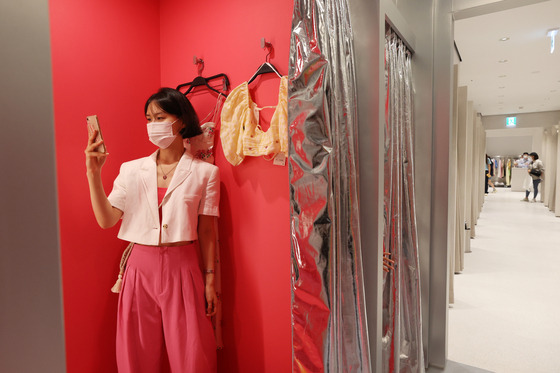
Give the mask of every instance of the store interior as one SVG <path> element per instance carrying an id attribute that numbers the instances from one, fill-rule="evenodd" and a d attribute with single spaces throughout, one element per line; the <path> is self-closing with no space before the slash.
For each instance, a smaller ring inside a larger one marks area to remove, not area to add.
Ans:
<path id="1" fill-rule="evenodd" d="M 0 142 L 6 153 L 1 166 L 11 181 L 3 184 L 3 210 L 1 267 L 0 372 L 116 372 L 115 345 L 117 295 L 109 292 L 118 274 L 120 256 L 127 243 L 116 239 L 118 228 L 100 230 L 92 213 L 84 167 L 85 116 L 98 114 L 110 154 L 103 172 L 104 189 L 109 192 L 122 162 L 152 153 L 145 131 L 144 100 L 161 86 L 175 87 L 201 76 L 228 75 L 211 87 L 228 92 L 249 79 L 265 61 L 290 79 L 288 100 L 290 154 L 284 164 L 261 157 L 246 157 L 239 166 L 227 161 L 221 141 L 216 139 L 214 157 L 222 178 L 218 237 L 221 273 L 221 345 L 218 354 L 218 372 L 486 372 L 515 372 L 506 365 L 493 365 L 489 345 L 476 342 L 486 334 L 469 333 L 470 323 L 494 320 L 515 306 L 511 287 L 492 289 L 479 281 L 517 284 L 521 294 L 541 289 L 537 278 L 548 286 L 559 282 L 552 266 L 558 235 L 547 236 L 536 259 L 516 247 L 511 268 L 532 267 L 522 275 L 490 265 L 509 252 L 499 242 L 532 242 L 526 237 L 517 239 L 515 227 L 505 231 L 496 222 L 533 220 L 522 228 L 543 235 L 557 228 L 560 215 L 560 173 L 555 172 L 560 159 L 560 74 L 543 66 L 520 72 L 511 67 L 520 53 L 499 58 L 509 59 L 508 73 L 468 65 L 508 42 L 514 45 L 520 21 L 560 12 L 559 0 L 433 0 L 426 2 L 395 0 L 304 1 L 270 0 L 260 2 L 149 0 L 129 2 L 49 0 L 28 0 L 0 5 L 1 49 L 11 51 L 2 70 L 2 110 L 13 120 Z M 547 172 L 536 204 L 521 205 L 523 189 L 507 160 L 514 161 L 525 151 L 539 153 Z M 250 94 L 258 106 L 277 105 L 280 78 L 268 73 L 250 86 Z M 544 321 L 537 327 L 525 322 L 509 352 L 520 355 L 530 342 L 550 341 Z M 219 96 L 213 91 L 198 89 L 188 96 L 201 119 L 213 112 Z M 503 173 L 491 176 L 498 191 L 484 195 L 485 154 L 503 166 Z M 509 317 L 492 330 L 490 341 L 506 344 L 516 321 Z M 517 94 L 516 73 L 540 85 L 546 97 L 524 86 L 536 104 Z M 534 373 L 558 363 L 533 347 L 527 361 L 543 360 Z M 548 317 L 554 305 L 538 297 L 539 307 L 514 314 L 523 319 L 542 309 Z M 476 29 L 488 17 L 501 20 L 502 30 Z M 511 294 L 501 305 L 476 303 L 496 296 L 492 291 Z M 547 62 L 559 67 L 560 50 L 546 52 Z M 480 31 L 498 46 L 469 45 L 480 38 Z M 318 208 L 311 202 L 324 201 L 325 216 L 309 218 Z M 546 261 L 541 270 L 553 273 L 546 278 L 527 260 Z M 388 252 L 397 265 L 384 273 L 384 257 Z M 305 230 L 331 232 L 308 240 Z M 550 48 L 550 38 L 539 34 L 539 47 Z M 507 117 L 516 116 L 516 128 L 506 128 Z M 270 121 L 273 111 L 261 111 L 264 122 Z M 323 95 L 320 100 L 309 99 L 311 92 Z M 540 28 L 560 27 L 546 22 Z"/>

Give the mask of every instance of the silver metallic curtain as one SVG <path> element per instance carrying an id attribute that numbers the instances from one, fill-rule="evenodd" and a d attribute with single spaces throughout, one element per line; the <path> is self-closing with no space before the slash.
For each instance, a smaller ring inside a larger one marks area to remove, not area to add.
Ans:
<path id="1" fill-rule="evenodd" d="M 384 250 L 391 253 L 392 258 L 395 262 L 394 271 L 384 274 L 383 307 L 383 372 L 424 372 L 422 340 L 419 266 L 415 206 L 413 150 L 413 95 L 411 61 L 411 56 L 406 47 L 394 33 L 387 33 L 385 47 L 385 59 L 387 99 L 385 107 L 386 112 L 384 176 Z"/>
<path id="2" fill-rule="evenodd" d="M 290 151 L 289 160 L 291 211 L 293 364 L 293 372 L 370 372 L 370 366 L 364 300 L 359 224 L 357 177 L 357 116 L 353 42 L 346 0 L 295 0 L 292 28 L 288 112 L 290 127 Z"/>

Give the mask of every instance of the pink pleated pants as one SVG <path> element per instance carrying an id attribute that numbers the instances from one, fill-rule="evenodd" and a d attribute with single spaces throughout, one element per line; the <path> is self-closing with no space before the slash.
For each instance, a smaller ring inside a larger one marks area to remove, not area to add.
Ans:
<path id="1" fill-rule="evenodd" d="M 216 344 L 210 319 L 206 316 L 205 303 L 205 289 L 196 244 L 176 247 L 159 247 L 135 245 L 128 260 L 118 304 L 116 349 L 118 370 L 121 373 L 160 373 L 168 361 L 172 373 L 215 373 L 217 369 L 216 356 Z"/>

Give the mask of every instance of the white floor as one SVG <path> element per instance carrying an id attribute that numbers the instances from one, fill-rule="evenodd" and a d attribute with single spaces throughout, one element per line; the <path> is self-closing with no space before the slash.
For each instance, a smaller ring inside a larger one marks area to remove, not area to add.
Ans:
<path id="1" fill-rule="evenodd" d="M 455 304 L 450 307 L 449 320 L 448 358 L 452 361 L 498 373 L 560 373 L 560 218 L 556 218 L 542 203 L 520 202 L 525 194 L 512 192 L 508 189 L 498 189 L 498 193 L 486 195 L 483 211 L 477 226 L 477 237 L 471 240 L 472 253 L 465 254 L 465 271 L 455 276 Z"/>

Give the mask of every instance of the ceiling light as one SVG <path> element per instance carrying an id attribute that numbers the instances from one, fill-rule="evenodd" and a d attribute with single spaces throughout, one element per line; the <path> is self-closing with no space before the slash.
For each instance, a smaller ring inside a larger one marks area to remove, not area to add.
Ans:
<path id="1" fill-rule="evenodd" d="M 555 90 L 550 90 L 550 92 L 556 92 L 558 90 L 553 89 Z"/>
<path id="2" fill-rule="evenodd" d="M 498 40 L 500 41 L 507 41 L 511 38 L 507 37 L 503 37 Z"/>
<path id="3" fill-rule="evenodd" d="M 503 59 L 498 61 L 500 63 L 506 63 L 509 61 L 507 59 Z"/>
<path id="4" fill-rule="evenodd" d="M 532 74 L 536 74 L 540 73 L 540 71 L 533 71 Z"/>
<path id="5" fill-rule="evenodd" d="M 517 107 L 520 109 L 521 109 L 525 108 L 522 106 Z"/>
<path id="6" fill-rule="evenodd" d="M 551 46 L 550 51 L 551 55 L 554 51 L 555 47 L 555 38 L 558 33 L 559 29 L 557 28 L 546 31 L 548 32 L 547 33 L 547 37 L 550 37 L 551 39 Z"/>
<path id="7" fill-rule="evenodd" d="M 501 86 L 497 88 L 502 89 L 507 88 L 504 86 Z"/>
<path id="8" fill-rule="evenodd" d="M 507 77 L 507 75 L 500 75 L 499 78 L 503 78 Z"/>

